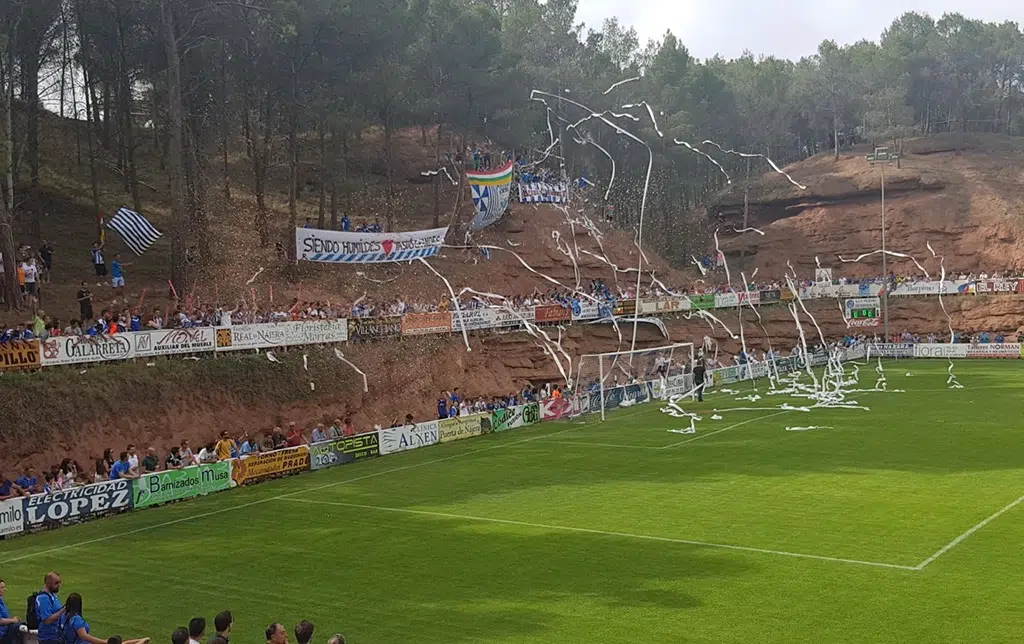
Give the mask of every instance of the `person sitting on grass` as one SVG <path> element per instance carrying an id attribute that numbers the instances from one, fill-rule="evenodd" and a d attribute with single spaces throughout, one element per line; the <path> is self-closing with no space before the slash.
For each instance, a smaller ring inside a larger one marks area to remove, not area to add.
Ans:
<path id="1" fill-rule="evenodd" d="M 146 638 L 130 640 L 124 640 L 119 636 L 112 637 L 108 640 L 99 638 L 91 634 L 89 622 L 85 621 L 82 612 L 83 603 L 80 593 L 71 593 L 67 599 L 64 612 L 58 621 L 58 633 L 63 644 L 149 644 L 151 638 Z"/>

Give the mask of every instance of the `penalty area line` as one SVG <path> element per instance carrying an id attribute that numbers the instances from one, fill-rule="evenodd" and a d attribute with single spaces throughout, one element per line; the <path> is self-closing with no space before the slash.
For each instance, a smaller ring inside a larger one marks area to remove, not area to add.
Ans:
<path id="1" fill-rule="evenodd" d="M 517 526 L 537 529 L 579 533 L 628 539 L 678 544 L 805 559 L 909 571 L 918 571 L 917 567 L 911 566 L 802 553 L 676 538 L 575 527 L 469 515 L 352 503 L 300 498 L 293 497 L 276 497 L 280 500 L 301 503 L 332 506 L 451 519 Z"/>
<path id="2" fill-rule="evenodd" d="M 973 526 L 938 550 L 929 557 L 913 568 L 916 570 L 922 570 L 974 534 L 1005 513 L 1011 510 L 1018 505 L 1024 502 L 1024 495 L 1022 495 L 996 512 Z"/>

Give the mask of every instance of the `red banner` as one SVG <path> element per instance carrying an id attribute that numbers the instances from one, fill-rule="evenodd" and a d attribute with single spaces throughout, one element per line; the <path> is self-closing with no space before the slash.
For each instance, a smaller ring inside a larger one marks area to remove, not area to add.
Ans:
<path id="1" fill-rule="evenodd" d="M 559 305 L 546 305 L 535 307 L 535 319 L 537 323 L 570 322 L 572 317 L 571 310 Z"/>

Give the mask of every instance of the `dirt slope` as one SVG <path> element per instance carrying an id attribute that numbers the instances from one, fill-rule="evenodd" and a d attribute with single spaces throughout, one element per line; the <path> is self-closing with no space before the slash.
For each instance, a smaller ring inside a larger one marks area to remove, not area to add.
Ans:
<path id="1" fill-rule="evenodd" d="M 923 259 L 930 257 L 926 242 L 944 257 L 947 270 L 991 272 L 1024 265 L 1024 243 L 1020 240 L 1024 219 L 1024 141 L 997 136 L 949 134 L 907 141 L 899 170 L 893 165 L 885 168 L 887 248 Z M 840 264 L 838 255 L 849 258 L 881 248 L 881 168 L 872 168 L 863 156 L 871 150 L 864 146 L 842 156 L 838 162 L 823 154 L 784 169 L 808 189 L 800 190 L 777 173 L 766 174 L 750 188 L 750 225 L 761 229 L 766 235 L 729 233 L 742 222 L 743 189 L 736 185 L 709 209 L 709 216 L 721 223 L 722 246 L 729 257 L 736 257 L 744 243 L 753 251 L 752 266 L 758 266 L 761 275 L 782 276 L 789 259 L 803 279 L 813 275 L 816 255 L 824 266 L 836 267 L 836 276 L 880 275 L 882 262 L 878 256 L 858 264 Z M 911 263 L 896 260 L 893 270 L 910 274 L 916 270 Z M 938 261 L 931 261 L 925 267 L 938 273 Z"/>

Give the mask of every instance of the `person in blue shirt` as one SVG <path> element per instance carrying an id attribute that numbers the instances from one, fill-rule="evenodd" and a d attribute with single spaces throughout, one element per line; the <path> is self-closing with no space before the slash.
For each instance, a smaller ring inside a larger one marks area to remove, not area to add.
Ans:
<path id="1" fill-rule="evenodd" d="M 341 223 L 342 227 L 342 231 L 346 232 L 350 231 L 351 223 L 350 219 L 346 213 L 342 218 Z"/>
<path id="2" fill-rule="evenodd" d="M 2 475 L 0 473 L 0 501 L 3 501 L 20 496 L 27 496 L 27 493 L 19 486 Z"/>
<path id="3" fill-rule="evenodd" d="M 448 408 L 446 398 L 443 394 L 437 401 L 437 407 L 438 419 L 445 419 L 449 416 L 447 414 Z"/>
<path id="4" fill-rule="evenodd" d="M 66 609 L 58 624 L 62 642 L 66 644 L 108 644 L 111 640 L 125 644 L 149 644 L 150 638 L 130 640 L 124 640 L 119 636 L 114 636 L 109 640 L 100 638 L 91 634 L 91 629 L 89 624 L 82 615 L 82 596 L 77 593 L 72 593 L 68 596 Z"/>
<path id="5" fill-rule="evenodd" d="M 131 464 L 129 462 L 129 457 L 128 452 L 121 452 L 119 460 L 115 462 L 110 471 L 109 480 L 128 479 L 138 478 L 138 474 L 132 472 Z"/>
<path id="6" fill-rule="evenodd" d="M 12 644 L 23 641 L 20 628 L 22 623 L 19 617 L 12 616 L 5 602 L 6 585 L 3 579 L 0 579 L 0 642 L 7 644 Z"/>
<path id="7" fill-rule="evenodd" d="M 123 293 L 125 285 L 124 272 L 124 267 L 132 265 L 129 263 L 125 264 L 121 262 L 120 253 L 115 253 L 111 268 L 111 283 L 116 295 L 123 296 Z"/>
<path id="8" fill-rule="evenodd" d="M 65 611 L 58 594 L 62 583 L 60 575 L 55 572 L 48 572 L 44 578 L 44 587 L 36 596 L 36 614 L 39 620 L 38 635 L 39 644 L 60 644 L 58 620 L 62 617 Z"/>
<path id="9" fill-rule="evenodd" d="M 35 468 L 31 467 L 26 468 L 25 473 L 14 482 L 23 490 L 31 494 L 39 493 L 43 490 L 39 480 Z"/>

